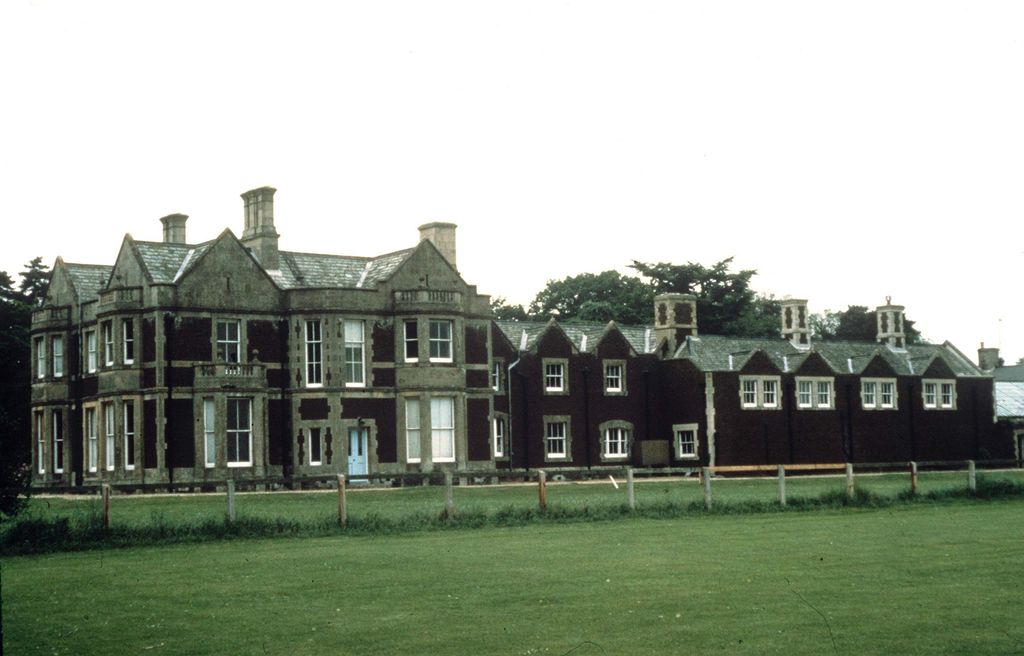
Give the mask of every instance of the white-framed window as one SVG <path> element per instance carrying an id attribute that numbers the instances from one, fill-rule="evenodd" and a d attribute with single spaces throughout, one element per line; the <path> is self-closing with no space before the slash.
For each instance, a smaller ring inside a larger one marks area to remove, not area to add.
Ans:
<path id="1" fill-rule="evenodd" d="M 697 438 L 698 424 L 694 423 L 673 425 L 674 441 L 675 451 L 677 459 L 696 459 L 699 457 L 698 450 L 698 442 Z"/>
<path id="2" fill-rule="evenodd" d="M 323 382 L 322 359 L 322 326 L 320 320 L 306 320 L 305 325 L 306 363 L 306 387 L 320 387 Z"/>
<path id="3" fill-rule="evenodd" d="M 740 388 L 741 406 L 745 409 L 777 409 L 781 407 L 779 396 L 780 378 L 776 376 L 740 376 Z"/>
<path id="4" fill-rule="evenodd" d="M 503 360 L 495 360 L 492 364 L 490 375 L 490 382 L 492 390 L 496 392 L 501 392 L 503 387 L 503 367 L 504 363 Z"/>
<path id="5" fill-rule="evenodd" d="M 564 418 L 545 419 L 545 453 L 547 459 L 566 459 L 568 456 L 568 443 L 569 437 L 568 424 L 568 420 Z"/>
<path id="6" fill-rule="evenodd" d="M 432 319 L 428 321 L 429 329 L 429 357 L 431 362 L 450 362 L 453 360 L 452 353 L 452 321 L 448 320 L 442 320 Z"/>
<path id="7" fill-rule="evenodd" d="M 89 373 L 93 373 L 97 371 L 98 366 L 97 337 L 95 330 L 90 330 L 85 333 L 86 350 L 87 358 L 86 356 L 87 370 Z"/>
<path id="8" fill-rule="evenodd" d="M 408 319 L 403 322 L 403 332 L 404 358 L 405 362 L 417 362 L 419 350 L 418 331 L 418 324 L 416 319 Z"/>
<path id="9" fill-rule="evenodd" d="M 567 363 L 563 360 L 551 360 L 545 359 L 542 361 L 544 390 L 547 393 L 566 393 L 568 390 L 566 379 L 566 369 Z"/>
<path id="10" fill-rule="evenodd" d="M 123 447 L 124 459 L 124 470 L 129 471 L 134 470 L 135 466 L 135 406 L 134 401 L 127 400 L 123 402 L 123 435 L 124 443 Z"/>
<path id="11" fill-rule="evenodd" d="M 122 332 L 123 360 L 123 364 L 133 364 L 135 356 L 134 321 L 131 319 L 123 319 L 121 323 Z"/>
<path id="12" fill-rule="evenodd" d="M 56 379 L 64 376 L 64 359 L 63 338 L 60 336 L 54 336 L 52 339 L 53 375 Z"/>
<path id="13" fill-rule="evenodd" d="M 796 377 L 796 395 L 797 407 L 801 409 L 832 409 L 834 405 L 834 379 L 822 377 Z"/>
<path id="14" fill-rule="evenodd" d="M 96 472 L 98 468 L 98 448 L 97 419 L 95 407 L 89 407 L 84 409 L 84 417 L 87 458 L 87 467 L 89 472 Z"/>
<path id="15" fill-rule="evenodd" d="M 47 374 L 47 365 L 45 341 L 44 337 L 36 337 L 34 340 L 34 347 L 36 358 L 36 377 L 43 380 Z"/>
<path id="16" fill-rule="evenodd" d="M 454 399 L 450 397 L 431 397 L 431 432 L 432 458 L 433 462 L 455 462 L 454 435 L 455 431 L 454 416 Z"/>
<path id="17" fill-rule="evenodd" d="M 861 380 L 861 390 L 862 408 L 867 409 L 896 409 L 898 404 L 896 385 L 896 379 L 874 378 L 866 378 Z"/>
<path id="18" fill-rule="evenodd" d="M 604 429 L 602 435 L 602 456 L 605 458 L 627 458 L 629 454 L 629 447 L 630 429 L 623 426 L 612 426 Z"/>
<path id="19" fill-rule="evenodd" d="M 46 470 L 45 467 L 45 445 L 46 439 L 44 425 L 44 414 L 41 412 L 35 412 L 33 415 L 33 423 L 37 448 L 37 469 L 39 474 L 44 474 Z"/>
<path id="20" fill-rule="evenodd" d="M 417 463 L 421 462 L 421 434 L 420 411 L 420 403 L 419 398 L 413 398 L 405 399 L 406 454 L 406 460 L 410 463 Z"/>
<path id="21" fill-rule="evenodd" d="M 308 443 L 309 465 L 314 466 L 322 465 L 322 445 L 321 430 L 318 426 L 308 429 Z"/>
<path id="22" fill-rule="evenodd" d="M 625 364 L 620 361 L 606 361 L 604 364 L 604 389 L 606 393 L 617 394 L 625 393 Z"/>
<path id="23" fill-rule="evenodd" d="M 922 386 L 924 409 L 955 409 L 956 405 L 955 382 L 950 380 L 945 380 L 938 379 L 934 380 L 924 380 Z"/>
<path id="24" fill-rule="evenodd" d="M 227 467 L 233 467 L 252 466 L 252 415 L 251 400 L 247 398 L 228 398 L 227 403 L 226 432 L 227 452 Z"/>
<path id="25" fill-rule="evenodd" d="M 505 451 L 506 427 L 506 418 L 503 416 L 495 416 L 492 421 L 493 455 L 496 458 L 504 457 Z"/>
<path id="26" fill-rule="evenodd" d="M 52 451 L 53 459 L 53 469 L 54 473 L 59 474 L 64 472 L 64 444 L 62 414 L 58 409 L 51 412 L 51 436 L 53 447 Z"/>
<path id="27" fill-rule="evenodd" d="M 112 321 L 103 321 L 101 328 L 104 352 L 103 354 L 105 367 L 114 365 L 114 334 Z"/>
<path id="28" fill-rule="evenodd" d="M 365 358 L 364 335 L 364 322 L 360 320 L 345 320 L 344 325 L 345 355 L 346 376 L 345 383 L 346 387 L 365 387 Z"/>
<path id="29" fill-rule="evenodd" d="M 105 402 L 103 405 L 103 414 L 105 442 L 104 443 L 104 457 L 105 467 L 107 471 L 113 471 L 115 467 L 115 435 L 116 431 L 115 422 L 115 411 L 113 402 Z"/>
<path id="30" fill-rule="evenodd" d="M 203 402 L 204 432 L 204 464 L 205 468 L 212 468 L 216 466 L 216 431 L 215 427 L 216 411 L 215 400 L 211 398 L 205 398 Z"/>
<path id="31" fill-rule="evenodd" d="M 216 324 L 216 341 L 217 359 L 220 362 L 231 363 L 240 363 L 240 321 L 236 320 L 219 320 Z"/>

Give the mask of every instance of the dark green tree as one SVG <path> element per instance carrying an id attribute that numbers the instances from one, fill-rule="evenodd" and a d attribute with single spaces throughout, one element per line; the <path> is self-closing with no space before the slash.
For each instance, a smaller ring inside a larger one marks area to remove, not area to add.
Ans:
<path id="1" fill-rule="evenodd" d="M 26 264 L 26 270 L 20 273 L 21 278 L 20 291 L 23 298 L 30 304 L 35 305 L 44 298 L 48 287 L 50 275 L 49 269 L 46 265 L 42 264 L 42 257 L 36 257 Z"/>
<path id="2" fill-rule="evenodd" d="M 0 517 L 12 516 L 21 508 L 26 498 L 26 489 L 30 480 L 29 460 L 30 456 L 30 421 L 29 410 L 31 399 L 30 376 L 30 361 L 31 355 L 29 337 L 32 307 L 27 296 L 23 293 L 15 290 L 13 281 L 7 272 L 0 272 L 0 490 Z M 26 287 L 23 279 L 22 290 Z"/>
<path id="3" fill-rule="evenodd" d="M 780 307 L 778 301 L 770 297 L 760 296 L 749 286 L 756 270 L 751 269 L 736 271 L 730 271 L 733 258 L 729 257 L 708 267 L 699 263 L 689 262 L 684 264 L 632 262 L 631 267 L 647 278 L 656 293 L 672 292 L 694 294 L 697 298 L 698 331 L 709 334 L 765 337 L 778 335 Z"/>
<path id="4" fill-rule="evenodd" d="M 653 314 L 653 287 L 637 277 L 623 275 L 613 269 L 596 274 L 585 273 L 558 280 L 549 281 L 544 289 L 536 295 L 529 308 L 530 317 L 543 320 L 553 316 L 560 321 L 614 321 L 626 324 L 637 324 L 650 322 Z"/>
<path id="5" fill-rule="evenodd" d="M 851 305 L 844 311 L 835 311 L 827 310 L 821 314 L 815 314 L 810 317 L 811 327 L 816 337 L 825 340 L 863 341 L 874 341 L 878 338 L 876 313 L 865 306 Z M 920 343 L 922 339 L 920 332 L 914 327 L 914 321 L 904 319 L 904 330 L 908 344 Z"/>
<path id="6" fill-rule="evenodd" d="M 506 298 L 500 296 L 492 299 L 490 304 L 492 312 L 496 319 L 502 320 L 521 321 L 529 320 L 530 316 L 522 305 L 514 305 L 508 304 Z"/>

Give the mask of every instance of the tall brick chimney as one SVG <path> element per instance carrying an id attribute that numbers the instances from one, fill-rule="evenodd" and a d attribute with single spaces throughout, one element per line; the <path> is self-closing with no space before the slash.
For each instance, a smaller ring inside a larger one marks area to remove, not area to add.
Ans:
<path id="1" fill-rule="evenodd" d="M 789 340 L 793 346 L 799 349 L 810 349 L 810 330 L 808 318 L 807 301 L 803 299 L 786 299 L 781 302 L 781 334 L 783 338 Z"/>
<path id="2" fill-rule="evenodd" d="M 253 253 L 265 270 L 276 270 L 280 268 L 278 244 L 279 236 L 274 226 L 273 205 L 273 199 L 276 189 L 269 187 L 261 187 L 241 194 L 244 204 L 245 222 L 241 240 Z"/>
<path id="3" fill-rule="evenodd" d="M 457 269 L 456 260 L 456 231 L 457 225 L 453 223 L 437 222 L 433 222 L 419 226 L 420 237 L 420 241 L 429 240 L 438 250 L 441 254 L 453 267 Z"/>
<path id="4" fill-rule="evenodd" d="M 655 321 L 655 338 L 657 342 L 666 340 L 669 348 L 669 352 L 673 353 L 684 340 L 686 336 L 697 336 L 697 317 L 696 298 L 693 294 L 671 293 L 663 293 L 654 297 Z"/>
<path id="5" fill-rule="evenodd" d="M 163 225 L 163 243 L 186 244 L 186 222 L 189 216 L 182 214 L 171 214 L 160 219 Z"/>
<path id="6" fill-rule="evenodd" d="M 891 297 L 886 297 L 886 305 L 876 307 L 877 333 L 877 341 L 894 350 L 903 350 L 906 346 L 904 326 L 904 306 L 895 305 L 891 304 Z"/>

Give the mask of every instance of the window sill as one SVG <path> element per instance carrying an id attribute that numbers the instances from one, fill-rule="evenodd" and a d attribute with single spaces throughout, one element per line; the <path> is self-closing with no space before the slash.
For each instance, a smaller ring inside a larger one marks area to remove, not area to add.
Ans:
<path id="1" fill-rule="evenodd" d="M 252 466 L 252 462 L 247 462 L 233 463 L 229 462 L 226 467 L 233 468 L 243 468 Z"/>

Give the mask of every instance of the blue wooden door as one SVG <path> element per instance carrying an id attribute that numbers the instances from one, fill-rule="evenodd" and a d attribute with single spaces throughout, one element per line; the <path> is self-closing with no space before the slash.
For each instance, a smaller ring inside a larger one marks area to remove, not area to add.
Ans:
<path id="1" fill-rule="evenodd" d="M 348 473 L 349 476 L 359 476 L 368 474 L 367 461 L 367 452 L 368 430 L 365 428 L 349 428 Z"/>

